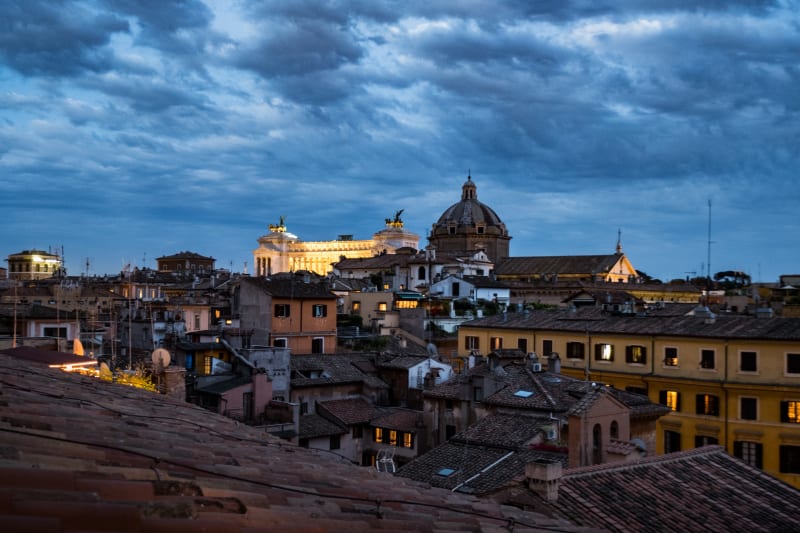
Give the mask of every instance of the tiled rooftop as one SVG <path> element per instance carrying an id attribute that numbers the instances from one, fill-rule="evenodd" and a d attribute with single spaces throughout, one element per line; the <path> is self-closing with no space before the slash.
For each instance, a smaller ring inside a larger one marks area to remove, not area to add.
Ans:
<path id="1" fill-rule="evenodd" d="M 635 463 L 603 465 L 565 471 L 560 483 L 558 500 L 551 505 L 556 513 L 577 523 L 621 532 L 646 531 L 783 532 L 800 531 L 800 491 L 727 454 L 721 446 L 709 446 L 678 453 L 648 458 Z"/>
<path id="2" fill-rule="evenodd" d="M 263 531 L 499 531 L 583 530 L 565 521 L 422 484 L 371 469 L 345 464 L 331 455 L 296 447 L 259 430 L 179 401 L 137 389 L 52 369 L 0 354 L 0 531 L 258 532 Z"/>
<path id="3" fill-rule="evenodd" d="M 608 271 L 614 266 L 622 254 L 611 254 L 609 255 L 542 256 L 526 257 L 509 257 L 500 259 L 495 266 L 495 275 L 499 276 L 508 275 L 527 275 L 543 273 L 550 274 L 583 274 L 593 272 L 603 273 Z"/>

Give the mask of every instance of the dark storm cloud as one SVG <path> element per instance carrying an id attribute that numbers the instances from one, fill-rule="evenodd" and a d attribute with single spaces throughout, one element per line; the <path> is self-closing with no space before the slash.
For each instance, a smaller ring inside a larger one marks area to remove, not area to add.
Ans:
<path id="1" fill-rule="evenodd" d="M 113 55 L 107 46 L 113 33 L 129 31 L 125 20 L 113 14 L 92 12 L 80 5 L 71 2 L 26 0 L 0 2 L 0 57 L 5 64 L 25 75 L 70 76 L 87 71 L 101 72 L 109 70 L 113 65 Z"/>

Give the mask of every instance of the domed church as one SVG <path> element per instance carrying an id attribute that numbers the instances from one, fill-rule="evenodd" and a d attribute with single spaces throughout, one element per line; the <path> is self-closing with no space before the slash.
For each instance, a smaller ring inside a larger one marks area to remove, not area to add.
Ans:
<path id="1" fill-rule="evenodd" d="M 471 255 L 480 250 L 484 251 L 493 262 L 509 256 L 509 245 L 510 237 L 505 226 L 493 209 L 479 201 L 477 197 L 477 188 L 469 174 L 467 180 L 463 185 L 461 200 L 447 208 L 432 228 L 429 238 L 430 243 L 437 251 L 446 253 Z"/>

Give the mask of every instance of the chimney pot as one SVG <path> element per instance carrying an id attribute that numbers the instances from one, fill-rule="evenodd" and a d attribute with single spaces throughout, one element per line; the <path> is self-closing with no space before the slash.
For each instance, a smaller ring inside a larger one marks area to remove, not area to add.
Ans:
<path id="1" fill-rule="evenodd" d="M 546 501 L 551 502 L 555 502 L 558 498 L 558 492 L 561 476 L 562 478 L 562 465 L 560 462 L 543 459 L 537 459 L 526 464 L 525 469 L 526 478 L 528 478 L 529 488 L 535 492 Z"/>

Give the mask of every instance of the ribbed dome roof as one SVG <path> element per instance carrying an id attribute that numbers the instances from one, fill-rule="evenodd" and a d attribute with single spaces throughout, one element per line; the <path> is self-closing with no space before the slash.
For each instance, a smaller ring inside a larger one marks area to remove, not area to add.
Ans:
<path id="1" fill-rule="evenodd" d="M 505 226 L 493 209 L 477 200 L 476 184 L 471 179 L 469 175 L 467 180 L 462 187 L 462 199 L 445 210 L 438 220 L 435 226 L 447 225 L 454 223 L 461 225 L 471 225 L 483 223 L 489 226 Z"/>

